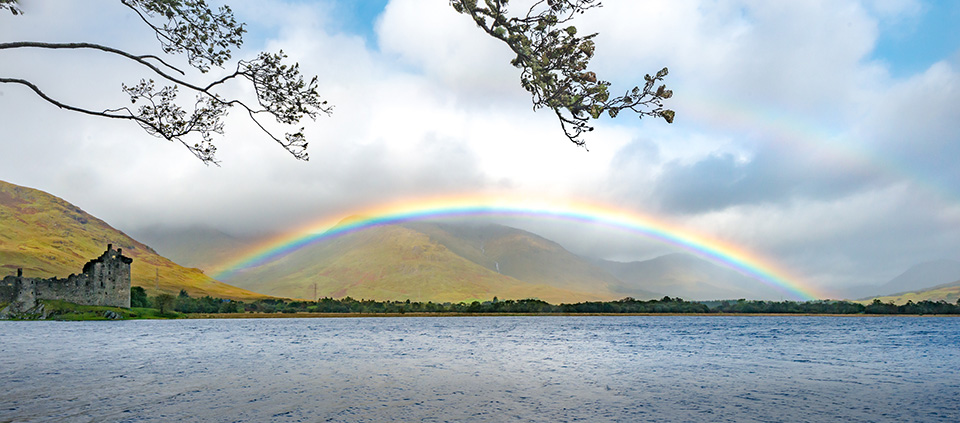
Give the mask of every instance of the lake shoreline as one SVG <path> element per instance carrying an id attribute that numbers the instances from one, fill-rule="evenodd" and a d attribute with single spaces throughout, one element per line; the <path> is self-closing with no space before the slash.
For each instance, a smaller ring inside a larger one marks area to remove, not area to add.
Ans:
<path id="1" fill-rule="evenodd" d="M 810 316 L 833 317 L 960 317 L 960 315 L 944 314 L 927 314 L 923 315 L 903 314 L 828 314 L 806 313 L 418 313 L 414 312 L 408 313 L 313 313 L 305 312 L 303 313 L 203 313 L 187 314 L 182 318 L 189 319 L 246 319 L 307 318 L 364 318 L 387 317 L 495 317 L 499 316 L 526 317 L 566 317 L 589 316 L 700 316 L 727 317 L 749 317 L 794 316 L 799 317 Z"/>

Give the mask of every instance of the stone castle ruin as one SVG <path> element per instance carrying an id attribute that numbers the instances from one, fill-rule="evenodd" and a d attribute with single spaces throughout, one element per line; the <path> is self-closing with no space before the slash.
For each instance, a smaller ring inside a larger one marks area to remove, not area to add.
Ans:
<path id="1" fill-rule="evenodd" d="M 121 249 L 113 249 L 112 244 L 108 244 L 107 249 L 101 256 L 86 263 L 80 275 L 72 274 L 64 280 L 56 277 L 47 279 L 22 277 L 22 269 L 18 269 L 17 276 L 7 276 L 0 281 L 0 303 L 10 303 L 5 311 L 16 313 L 23 313 L 37 308 L 40 300 L 62 300 L 78 304 L 120 307 L 130 308 L 131 274 L 132 258 L 123 256 Z"/>

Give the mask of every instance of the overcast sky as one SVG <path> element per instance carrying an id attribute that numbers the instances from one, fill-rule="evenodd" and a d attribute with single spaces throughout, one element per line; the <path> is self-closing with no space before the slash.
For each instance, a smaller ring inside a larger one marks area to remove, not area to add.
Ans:
<path id="1" fill-rule="evenodd" d="M 568 143 L 551 111 L 534 112 L 506 46 L 487 36 L 442 0 L 312 1 L 229 1 L 249 30 L 237 59 L 282 48 L 306 73 L 319 75 L 321 95 L 335 105 L 334 115 L 307 124 L 311 161 L 299 163 L 235 112 L 218 144 L 222 167 L 204 166 L 181 146 L 151 137 L 129 122 L 113 122 L 58 110 L 20 86 L 0 84 L 0 179 L 55 194 L 131 234 L 151 226 L 179 227 L 206 226 L 237 235 L 279 233 L 315 220 L 407 198 L 471 193 L 585 201 L 667 218 L 690 229 L 754 250 L 819 288 L 884 282 L 917 263 L 942 258 L 960 259 L 960 36 L 960 1 L 891 0 L 756 1 L 746 0 L 610 0 L 576 19 L 581 32 L 599 32 L 593 68 L 618 93 L 643 82 L 643 75 L 669 66 L 676 123 L 625 115 L 601 119 L 586 139 L 590 152 Z M 74 2 L 25 2 L 25 17 L 0 13 L 0 41 L 90 41 L 144 53 L 160 52 L 152 34 L 118 0 Z M 127 104 L 120 86 L 152 75 L 117 58 L 92 52 L 17 51 L 0 52 L 0 75 L 30 78 L 54 97 L 96 110 Z M 527 224 L 577 253 L 622 260 L 644 259 L 675 250 L 657 242 L 576 225 Z M 242 96 L 244 86 L 230 88 Z"/>

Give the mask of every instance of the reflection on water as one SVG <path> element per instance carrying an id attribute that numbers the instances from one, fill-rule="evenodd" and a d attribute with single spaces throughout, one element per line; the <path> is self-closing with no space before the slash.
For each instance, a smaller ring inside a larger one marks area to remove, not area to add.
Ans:
<path id="1" fill-rule="evenodd" d="M 960 318 L 761 317 L 448 317 L 432 318 L 277 319 L 98 322 L 0 322 L 0 421 L 155 422 L 182 421 L 308 422 L 321 421 L 797 421 L 960 421 Z"/>

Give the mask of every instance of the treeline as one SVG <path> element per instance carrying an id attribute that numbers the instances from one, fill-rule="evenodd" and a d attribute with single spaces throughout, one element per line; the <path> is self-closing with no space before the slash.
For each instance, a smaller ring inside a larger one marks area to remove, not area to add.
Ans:
<path id="1" fill-rule="evenodd" d="M 883 314 L 887 315 L 960 314 L 960 300 L 956 303 L 925 301 L 915 302 L 909 301 L 901 306 L 876 300 L 868 305 L 840 300 L 792 301 L 772 301 L 750 300 L 695 302 L 667 296 L 660 299 L 648 300 L 639 300 L 629 297 L 614 301 L 583 302 L 574 304 L 551 304 L 538 299 L 500 300 L 451 303 L 359 300 L 348 297 L 340 299 L 322 298 L 317 301 L 301 301 L 277 299 L 265 299 L 248 302 L 235 301 L 209 297 L 192 298 L 183 290 L 176 296 L 164 294 L 148 298 L 143 288 L 133 287 L 131 291 L 131 307 L 148 307 L 183 313 L 346 313 L 373 314 L 440 313 L 487 314 L 510 314 L 532 313 L 536 314 L 653 313 L 678 314 L 736 313 L 741 314 Z"/>
<path id="2" fill-rule="evenodd" d="M 471 313 L 651 313 L 705 313 L 710 312 L 705 305 L 676 298 L 665 297 L 659 300 L 642 301 L 631 298 L 607 302 L 590 302 L 554 305 L 538 299 L 506 300 L 498 300 L 495 296 L 492 301 L 478 302 L 442 303 L 426 302 L 357 300 L 350 297 L 340 299 L 322 298 L 316 302 L 302 302 L 296 301 L 284 303 L 279 300 L 262 300 L 251 304 L 245 309 L 256 312 L 278 312 L 357 313 Z"/>
<path id="3" fill-rule="evenodd" d="M 932 301 L 926 300 L 918 302 L 909 301 L 902 305 L 896 305 L 892 303 L 884 303 L 876 299 L 869 305 L 839 300 L 821 300 L 801 302 L 791 301 L 753 301 L 739 300 L 734 302 L 728 301 L 722 301 L 711 308 L 711 312 L 735 313 L 806 314 L 872 314 L 895 315 L 956 314 L 960 314 L 960 300 L 956 303 L 948 303 L 944 301 Z"/>
<path id="4" fill-rule="evenodd" d="M 151 308 L 158 309 L 162 314 L 172 311 L 183 313 L 240 313 L 245 311 L 243 302 L 206 296 L 198 298 L 192 298 L 185 290 L 181 290 L 177 296 L 169 294 L 162 294 L 152 297 L 148 297 L 145 290 L 141 287 L 131 287 L 131 308 Z"/>

